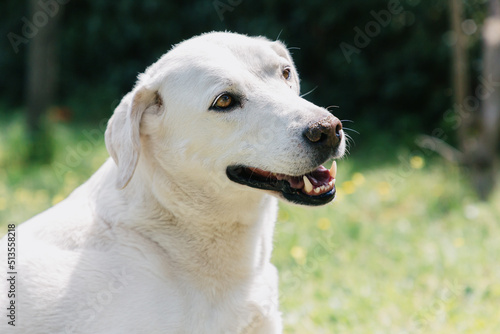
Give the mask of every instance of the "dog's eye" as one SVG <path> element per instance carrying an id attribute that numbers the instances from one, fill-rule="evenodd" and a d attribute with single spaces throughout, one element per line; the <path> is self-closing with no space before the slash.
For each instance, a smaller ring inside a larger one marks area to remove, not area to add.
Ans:
<path id="1" fill-rule="evenodd" d="M 289 80 L 291 76 L 291 72 L 290 67 L 289 69 L 288 67 L 284 69 L 282 73 L 283 77 L 287 80 Z"/>
<path id="2" fill-rule="evenodd" d="M 220 110 L 218 111 L 231 109 L 234 107 L 238 104 L 238 102 L 237 98 L 228 93 L 221 93 L 215 100 L 212 105 L 210 109 L 215 110 Z"/>

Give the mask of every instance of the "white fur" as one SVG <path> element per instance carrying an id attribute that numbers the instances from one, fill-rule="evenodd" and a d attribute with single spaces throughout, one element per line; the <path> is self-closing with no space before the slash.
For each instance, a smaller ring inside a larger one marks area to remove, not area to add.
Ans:
<path id="1" fill-rule="evenodd" d="M 195 37 L 176 46 L 141 74 L 134 89 L 123 98 L 109 122 L 106 134 L 106 144 L 111 157 L 91 178 L 60 203 L 19 226 L 17 232 L 18 254 L 17 310 L 16 333 L 89 333 L 96 334 L 149 333 L 209 333 L 270 334 L 283 332 L 278 308 L 277 272 L 270 262 L 273 229 L 277 211 L 277 198 L 272 194 L 230 182 L 225 173 L 226 167 L 233 164 L 242 164 L 291 175 L 301 175 L 316 167 L 308 149 L 301 142 L 305 124 L 328 115 L 327 111 L 300 98 L 298 76 L 288 52 L 282 43 L 230 33 L 211 33 Z M 217 112 L 209 109 L 216 96 L 225 91 L 245 94 L 242 107 L 230 112 Z M 0 303 L 5 313 L 6 281 L 0 281 Z M 286 81 L 281 74 L 284 66 L 291 66 L 292 78 Z M 5 264 L 6 238 L 0 242 L 1 261 Z M 0 333 L 10 332 L 4 315 L 0 325 Z"/>

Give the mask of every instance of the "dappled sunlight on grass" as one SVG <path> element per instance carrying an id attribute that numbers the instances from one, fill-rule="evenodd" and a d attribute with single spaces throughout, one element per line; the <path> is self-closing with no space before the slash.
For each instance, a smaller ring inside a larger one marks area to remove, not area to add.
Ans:
<path id="1" fill-rule="evenodd" d="M 94 128 L 87 126 L 71 126 L 60 124 L 52 124 L 51 129 L 52 140 L 57 144 L 53 163 L 49 165 L 28 165 L 21 159 L 26 156 L 23 148 L 24 128 L 22 119 L 18 118 L 3 120 L 0 132 L 0 151 L 3 152 L 0 156 L 0 234 L 4 234 L 8 223 L 20 223 L 56 204 L 68 196 L 74 189 L 87 180 L 90 175 L 104 162 L 108 155 L 104 145 L 103 135 L 93 143 L 88 151 L 76 152 L 71 149 L 89 141 L 84 132 Z M 73 152 L 72 160 L 68 160 L 68 155 Z"/>
<path id="2" fill-rule="evenodd" d="M 288 333 L 500 333 L 500 320 L 498 314 L 500 271 L 499 261 L 500 247 L 500 207 L 494 206 L 500 195 L 498 190 L 489 203 L 478 202 L 456 166 L 415 156 L 410 158 L 409 169 L 402 173 L 400 164 L 363 170 L 363 160 L 355 157 L 339 163 L 338 184 L 338 197 L 334 203 L 325 207 L 312 209 L 282 204 L 275 239 L 274 261 L 281 272 L 281 301 Z M 302 248 L 306 261 L 291 261 L 289 253 Z M 343 166 L 349 173 L 343 173 Z"/>

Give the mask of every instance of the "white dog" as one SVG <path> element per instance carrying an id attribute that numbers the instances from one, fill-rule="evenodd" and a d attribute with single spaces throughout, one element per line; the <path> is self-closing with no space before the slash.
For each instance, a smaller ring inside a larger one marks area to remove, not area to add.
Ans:
<path id="1" fill-rule="evenodd" d="M 107 148 L 111 156 L 93 176 L 63 201 L 18 227 L 17 234 L 15 326 L 9 325 L 4 314 L 0 326 L 0 333 L 55 333 L 120 334 L 126 333 L 169 334 L 193 333 L 262 334 L 282 333 L 281 317 L 278 308 L 277 272 L 270 259 L 278 198 L 304 205 L 320 205 L 330 202 L 335 196 L 335 162 L 331 171 L 320 165 L 327 160 L 343 156 L 345 143 L 341 122 L 326 110 L 308 102 L 299 96 L 299 79 L 290 55 L 282 43 L 230 33 L 208 33 L 180 43 L 140 75 L 134 89 L 125 96 L 110 119 L 105 136 Z M 6 299 L 10 281 L 0 281 L 0 304 L 5 313 Z M 0 244 L 3 264 L 7 263 L 7 241 L 5 237 Z"/>

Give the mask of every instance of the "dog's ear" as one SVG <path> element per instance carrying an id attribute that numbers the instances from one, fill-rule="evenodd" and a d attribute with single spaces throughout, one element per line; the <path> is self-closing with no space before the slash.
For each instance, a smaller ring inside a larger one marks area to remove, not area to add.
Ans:
<path id="1" fill-rule="evenodd" d="M 117 189 L 123 189 L 129 182 L 133 175 L 138 162 L 141 148 L 140 133 L 140 125 L 142 117 L 146 110 L 152 108 L 157 112 L 162 103 L 161 97 L 157 91 L 141 87 L 143 88 L 137 88 L 125 96 L 115 110 L 113 115 L 110 119 L 105 134 L 105 139 L 106 147 L 111 156 L 118 167 L 118 173 L 116 183 Z"/>

